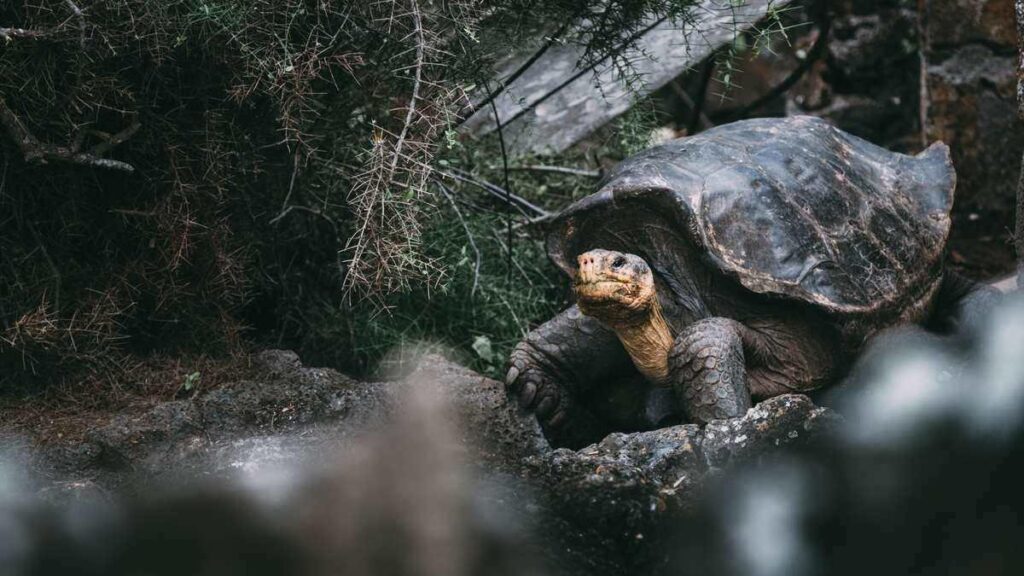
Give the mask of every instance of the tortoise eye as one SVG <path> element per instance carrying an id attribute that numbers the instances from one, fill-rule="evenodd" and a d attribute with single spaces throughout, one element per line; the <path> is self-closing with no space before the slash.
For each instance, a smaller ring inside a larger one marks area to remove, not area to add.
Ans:
<path id="1" fill-rule="evenodd" d="M 615 258 L 612 263 L 612 268 L 620 268 L 626 264 L 626 258 L 620 255 Z"/>

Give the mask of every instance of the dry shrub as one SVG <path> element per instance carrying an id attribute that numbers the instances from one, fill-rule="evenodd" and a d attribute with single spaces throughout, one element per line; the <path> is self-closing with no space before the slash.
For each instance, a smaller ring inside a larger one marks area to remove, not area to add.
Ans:
<path id="1" fill-rule="evenodd" d="M 454 125 L 470 110 L 466 94 L 490 76 L 494 57 L 540 31 L 588 44 L 587 61 L 618 52 L 651 15 L 685 21 L 694 0 L 620 0 L 599 4 L 583 0 L 550 2 L 489 0 L 326 2 L 315 0 L 18 0 L 0 3 L 0 322 L 4 336 L 2 389 L 12 380 L 72 382 L 98 365 L 113 378 L 122 356 L 197 351 L 212 354 L 236 353 L 249 342 L 282 346 L 308 343 L 310 333 L 336 339 L 312 343 L 318 349 L 366 346 L 358 331 L 325 329 L 325 325 L 414 298 L 430 298 L 450 281 L 449 247 L 431 247 L 429 230 L 447 204 L 434 198 L 429 182 L 442 142 L 450 142 Z M 581 22 L 579 29 L 550 30 L 550 23 Z"/>

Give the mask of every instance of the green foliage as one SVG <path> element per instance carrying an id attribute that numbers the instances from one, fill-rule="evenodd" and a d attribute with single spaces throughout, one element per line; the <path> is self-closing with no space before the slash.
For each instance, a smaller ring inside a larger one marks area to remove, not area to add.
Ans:
<path id="1" fill-rule="evenodd" d="M 641 101 L 616 120 L 613 130 L 616 136 L 618 147 L 626 157 L 650 147 L 652 131 L 659 126 L 657 114 L 652 103 L 648 101 Z"/>

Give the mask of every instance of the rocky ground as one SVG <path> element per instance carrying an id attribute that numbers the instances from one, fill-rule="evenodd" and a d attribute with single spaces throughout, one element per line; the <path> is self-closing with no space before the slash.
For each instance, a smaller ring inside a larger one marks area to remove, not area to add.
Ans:
<path id="1" fill-rule="evenodd" d="M 422 477 L 450 464 L 475 483 L 500 488 L 501 497 L 488 496 L 500 517 L 521 515 L 543 535 L 537 554 L 561 573 L 615 573 L 646 555 L 658 538 L 661 524 L 693 507 L 705 481 L 719 473 L 726 465 L 760 457 L 783 446 L 809 444 L 835 426 L 838 416 L 801 395 L 783 396 L 761 404 L 740 419 L 713 422 L 703 430 L 693 424 L 640 433 L 618 433 L 579 451 L 550 449 L 534 419 L 506 403 L 503 385 L 434 356 L 425 357 L 411 376 L 396 382 L 357 382 L 335 371 L 304 366 L 293 352 L 268 350 L 254 357 L 255 378 L 229 383 L 197 398 L 160 403 L 144 411 L 86 424 L 81 440 L 34 442 L 29 436 L 8 434 L 6 462 L 29 472 L 22 485 L 49 502 L 115 501 L 161 493 L 162 487 L 213 483 L 219 491 L 240 482 L 265 482 L 283 470 L 307 470 L 291 481 L 303 483 L 333 475 L 323 469 L 324 462 L 347 462 L 370 445 L 391 453 Z M 417 463 L 409 444 L 421 446 L 426 453 L 450 450 L 460 467 L 442 459 Z M 360 467 L 395 467 L 379 454 L 371 454 Z M 341 485 L 358 484 L 358 474 L 342 465 Z M 405 437 L 384 442 L 394 430 L 412 427 Z M 397 469 L 381 471 L 380 486 L 387 486 Z M 398 519 L 415 514 L 415 507 L 393 512 Z M 436 497 L 428 486 L 418 498 Z M 435 409 L 424 411 L 424 395 Z"/>
<path id="2" fill-rule="evenodd" d="M 1020 365 L 1024 302 L 1011 300 L 969 341 L 947 340 L 918 331 L 881 338 L 835 399 L 845 417 L 800 395 L 781 396 L 758 404 L 741 418 L 609 436 L 580 450 L 551 449 L 534 419 L 507 402 L 503 385 L 436 356 L 424 356 L 407 377 L 392 381 L 359 382 L 330 369 L 307 367 L 293 352 L 272 350 L 256 354 L 240 377 L 204 393 L 113 414 L 95 414 L 56 434 L 43 418 L 31 426 L 5 427 L 0 455 L 0 561 L 15 574 L 109 574 L 463 574 L 793 574 L 812 566 L 845 566 L 838 573 L 864 573 L 895 566 L 904 574 L 924 566 L 977 565 L 979 548 L 996 550 L 999 569 L 966 572 L 999 574 L 1024 562 L 1013 555 L 1021 530 L 1016 518 L 1021 476 L 1014 464 L 1024 445 L 1024 377 Z"/>

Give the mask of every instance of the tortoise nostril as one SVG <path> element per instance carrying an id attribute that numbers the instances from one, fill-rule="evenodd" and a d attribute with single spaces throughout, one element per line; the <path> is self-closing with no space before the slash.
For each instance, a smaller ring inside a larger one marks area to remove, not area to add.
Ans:
<path id="1" fill-rule="evenodd" d="M 626 264 L 626 258 L 620 255 L 615 258 L 612 263 L 612 267 L 616 269 L 620 268 Z"/>

